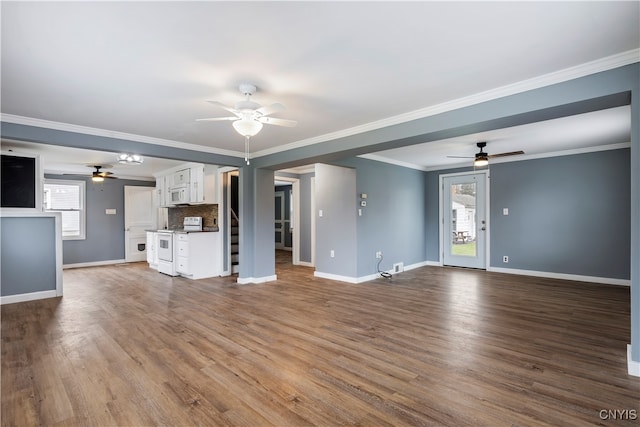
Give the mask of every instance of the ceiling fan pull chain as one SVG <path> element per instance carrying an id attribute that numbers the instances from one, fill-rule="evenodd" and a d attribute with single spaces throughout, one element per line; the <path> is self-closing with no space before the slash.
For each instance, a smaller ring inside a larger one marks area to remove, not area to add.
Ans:
<path id="1" fill-rule="evenodd" d="M 248 136 L 245 136 L 245 160 L 248 166 L 250 164 L 249 155 L 249 144 L 250 136 L 246 135 Z"/>

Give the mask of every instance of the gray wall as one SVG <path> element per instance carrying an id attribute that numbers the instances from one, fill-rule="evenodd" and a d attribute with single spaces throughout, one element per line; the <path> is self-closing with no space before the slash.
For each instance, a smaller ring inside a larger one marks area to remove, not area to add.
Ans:
<path id="1" fill-rule="evenodd" d="M 322 273 L 355 278 L 358 272 L 357 266 L 356 179 L 356 173 L 354 169 L 322 164 L 318 164 L 315 171 L 316 175 L 316 216 L 320 210 L 324 211 L 322 217 L 317 216 L 316 221 L 316 271 Z M 335 252 L 335 257 L 330 257 L 330 250 Z"/>
<path id="2" fill-rule="evenodd" d="M 56 256 L 55 219 L 51 217 L 1 217 L 0 222 L 1 243 L 0 262 L 1 268 L 0 278 L 1 282 L 0 295 L 5 296 L 52 290 L 56 290 Z"/>
<path id="3" fill-rule="evenodd" d="M 376 274 L 378 261 L 375 257 L 375 251 L 382 251 L 383 259 L 379 266 L 381 270 L 390 270 L 394 263 L 402 262 L 406 265 L 420 263 L 426 261 L 426 247 L 425 243 L 426 227 L 425 221 L 426 209 L 426 172 L 361 158 L 351 158 L 338 164 L 355 168 L 357 181 L 355 209 L 362 209 L 362 216 L 357 216 L 357 273 L 359 277 Z M 361 193 L 367 193 L 366 207 L 359 207 Z"/>
<path id="4" fill-rule="evenodd" d="M 90 178 L 71 177 L 67 175 L 56 175 L 46 174 L 45 178 L 52 179 L 75 180 L 84 180 L 86 184 L 86 240 L 64 240 L 63 245 L 63 265 L 116 260 L 121 260 L 125 258 L 124 218 L 124 186 L 155 186 L 155 182 L 119 179 L 108 179 L 101 183 L 93 183 Z M 116 215 L 105 215 L 105 209 L 116 209 Z"/>
<path id="5" fill-rule="evenodd" d="M 630 279 L 630 149 L 622 149 L 567 156 L 521 161 L 490 165 L 490 267 L 496 267 L 621 279 Z M 464 171 L 465 168 L 428 172 L 427 237 L 427 258 L 431 261 L 439 261 L 438 186 L 438 175 Z M 509 255 L 509 264 L 502 263 L 502 255 Z M 502 216 L 502 208 L 509 208 L 509 216 Z"/>
<path id="6" fill-rule="evenodd" d="M 245 280 L 268 278 L 275 275 L 275 247 L 273 229 L 274 231 L 274 172 L 272 171 L 245 166 L 240 169 L 239 182 L 239 215 L 241 219 L 240 226 L 240 265 L 239 280 Z"/>
<path id="7" fill-rule="evenodd" d="M 491 266 L 621 279 L 630 279 L 630 150 L 624 149 L 576 155 L 499 164 L 491 166 Z M 509 255 L 509 264 L 502 263 L 502 255 Z M 509 216 L 502 215 L 502 208 L 509 208 Z"/>
<path id="8" fill-rule="evenodd" d="M 300 182 L 300 223 L 298 227 L 298 230 L 300 234 L 300 244 L 299 253 L 300 261 L 310 263 L 312 262 L 311 233 L 311 202 L 313 195 L 311 191 L 311 180 L 315 175 L 315 173 L 308 173 L 299 176 Z"/>

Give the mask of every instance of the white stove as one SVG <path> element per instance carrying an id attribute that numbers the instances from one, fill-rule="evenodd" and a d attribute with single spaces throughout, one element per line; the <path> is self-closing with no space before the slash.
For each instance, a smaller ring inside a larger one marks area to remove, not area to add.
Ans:
<path id="1" fill-rule="evenodd" d="M 203 218 L 201 217 L 185 217 L 183 221 L 183 227 L 184 231 L 202 231 L 202 226 Z"/>

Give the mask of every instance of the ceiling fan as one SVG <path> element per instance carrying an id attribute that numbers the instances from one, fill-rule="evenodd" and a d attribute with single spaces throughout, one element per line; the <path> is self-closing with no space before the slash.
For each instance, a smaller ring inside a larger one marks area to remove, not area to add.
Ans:
<path id="1" fill-rule="evenodd" d="M 489 163 L 489 159 L 494 158 L 511 156 L 516 155 L 521 155 L 525 153 L 522 150 L 489 155 L 489 154 L 483 151 L 488 142 L 479 142 L 476 144 L 480 151 L 474 155 L 476 156 L 446 156 L 449 158 L 474 158 L 474 166 L 484 166 Z"/>
<path id="2" fill-rule="evenodd" d="M 297 125 L 297 121 L 268 117 L 267 116 L 285 109 L 284 105 L 277 103 L 272 104 L 269 106 L 263 107 L 259 104 L 251 100 L 251 96 L 256 92 L 257 88 L 251 84 L 241 84 L 239 87 L 240 92 L 245 96 L 245 99 L 236 103 L 234 107 L 230 107 L 220 102 L 211 100 L 206 101 L 220 107 L 234 114 L 235 116 L 197 119 L 197 121 L 234 121 L 233 126 L 241 135 L 246 136 L 241 130 L 247 130 L 242 127 L 242 121 L 252 120 L 258 122 L 260 125 L 253 125 L 255 131 L 248 136 L 253 136 L 259 132 L 263 124 L 270 124 L 280 126 L 293 127 Z"/>
<path id="3" fill-rule="evenodd" d="M 105 165 L 99 165 L 89 164 L 85 166 L 96 169 L 90 175 L 84 174 L 65 174 L 63 175 L 78 176 L 86 177 L 90 176 L 93 182 L 102 182 L 106 179 L 117 179 L 113 174 L 112 172 L 105 171 L 101 171 L 102 168 L 110 168 L 114 165 L 103 164 Z"/>
<path id="4" fill-rule="evenodd" d="M 220 102 L 211 100 L 206 101 L 210 103 L 226 110 L 234 114 L 234 116 L 197 119 L 195 121 L 233 121 L 232 125 L 239 134 L 245 137 L 245 160 L 249 165 L 249 138 L 256 135 L 262 128 L 264 124 L 289 127 L 293 127 L 297 125 L 297 121 L 270 117 L 267 116 L 284 110 L 285 108 L 281 103 L 275 103 L 264 107 L 257 103 L 251 100 L 251 96 L 257 91 L 256 86 L 247 83 L 239 85 L 239 90 L 245 97 L 245 99 L 236 103 L 234 107 L 230 107 Z"/>

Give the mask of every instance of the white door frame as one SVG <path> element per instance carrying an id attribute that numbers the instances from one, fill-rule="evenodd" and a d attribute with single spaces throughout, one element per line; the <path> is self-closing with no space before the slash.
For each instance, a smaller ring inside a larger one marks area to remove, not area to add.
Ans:
<path id="1" fill-rule="evenodd" d="M 485 247 L 485 269 L 490 270 L 490 203 L 490 172 L 489 168 L 484 170 L 461 172 L 457 173 L 443 174 L 439 175 L 439 246 L 439 259 L 438 266 L 444 266 L 444 241 L 445 237 L 444 210 L 444 178 L 448 177 L 461 176 L 475 174 L 483 174 L 485 177 L 485 216 L 486 220 Z"/>
<path id="2" fill-rule="evenodd" d="M 294 225 L 292 239 L 292 261 L 293 265 L 300 265 L 300 181 L 298 178 L 294 178 L 281 176 L 276 176 L 273 180 L 289 182 L 292 182 L 293 202 L 293 223 Z M 275 231 L 275 224 L 274 229 Z"/>

